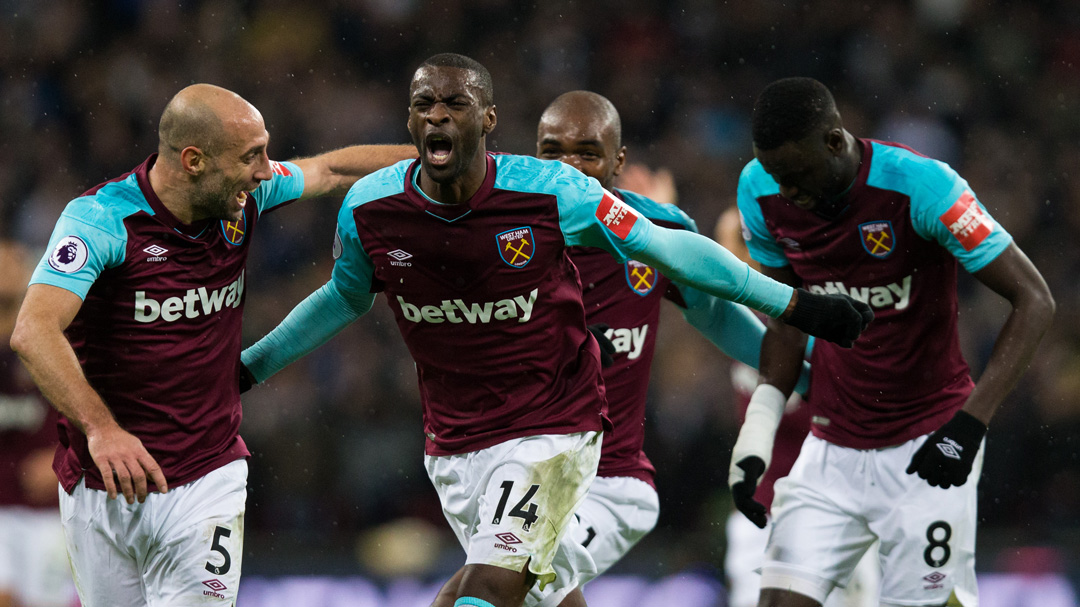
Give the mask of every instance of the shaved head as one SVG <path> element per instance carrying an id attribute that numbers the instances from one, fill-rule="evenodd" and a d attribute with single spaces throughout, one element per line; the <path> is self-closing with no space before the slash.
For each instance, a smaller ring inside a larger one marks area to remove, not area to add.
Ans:
<path id="1" fill-rule="evenodd" d="M 248 193 L 256 189 L 261 182 L 272 178 L 271 165 L 267 152 L 269 137 L 261 114 L 254 106 L 232 91 L 209 84 L 195 84 L 182 89 L 167 104 L 160 119 L 158 155 L 149 173 L 151 186 L 168 209 L 184 223 L 210 218 L 234 221 L 241 217 Z"/>
<path id="2" fill-rule="evenodd" d="M 583 126 L 590 125 L 595 126 L 597 130 L 603 132 L 609 129 L 612 139 L 610 143 L 616 148 L 621 147 L 621 121 L 615 106 L 605 97 L 594 92 L 582 90 L 577 90 L 562 94 L 552 101 L 541 116 L 541 123 L 560 124 L 575 123 Z"/>
<path id="3" fill-rule="evenodd" d="M 209 155 L 217 155 L 229 146 L 234 128 L 242 123 L 253 121 L 262 122 L 261 116 L 256 108 L 234 92 L 209 84 L 196 84 L 184 88 L 171 99 L 164 109 L 159 124 L 159 154 L 163 156 L 175 155 L 185 148 L 193 145 Z"/>
<path id="4" fill-rule="evenodd" d="M 612 189 L 616 177 L 622 172 L 626 157 L 625 147 L 621 143 L 621 123 L 618 112 L 608 99 L 594 92 L 579 90 L 562 94 L 553 101 L 542 114 L 537 131 L 537 156 L 544 159 L 561 161 L 598 180 L 603 187 Z"/>

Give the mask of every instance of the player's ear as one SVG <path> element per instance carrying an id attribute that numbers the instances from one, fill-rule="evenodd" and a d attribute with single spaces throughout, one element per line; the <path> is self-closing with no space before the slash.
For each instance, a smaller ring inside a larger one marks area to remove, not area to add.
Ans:
<path id="1" fill-rule="evenodd" d="M 186 173 L 193 176 L 199 175 L 206 170 L 207 158 L 200 148 L 193 146 L 187 146 L 179 153 L 181 166 Z"/>
<path id="2" fill-rule="evenodd" d="M 828 150 L 834 155 L 838 156 L 843 153 L 846 144 L 846 140 L 844 136 L 844 129 L 841 127 L 835 127 L 825 132 L 825 144 Z"/>
<path id="3" fill-rule="evenodd" d="M 492 104 L 484 111 L 483 128 L 483 135 L 489 134 L 495 127 L 497 122 L 496 107 Z"/>
<path id="4" fill-rule="evenodd" d="M 614 160 L 613 176 L 617 177 L 621 174 L 625 166 L 626 160 L 626 154 L 627 150 L 626 146 L 621 146 L 615 155 Z"/>

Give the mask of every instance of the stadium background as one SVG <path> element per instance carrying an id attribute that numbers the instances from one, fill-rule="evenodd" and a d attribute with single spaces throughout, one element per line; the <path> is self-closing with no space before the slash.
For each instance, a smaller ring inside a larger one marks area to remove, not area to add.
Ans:
<path id="1" fill-rule="evenodd" d="M 534 153 L 535 123 L 546 104 L 561 92 L 584 87 L 607 95 L 620 110 L 631 161 L 674 172 L 680 204 L 708 234 L 721 211 L 733 204 L 738 171 L 751 156 L 748 119 L 754 95 L 773 78 L 813 75 L 834 89 L 848 129 L 857 135 L 899 141 L 954 165 L 1042 271 L 1058 301 L 1058 314 L 1026 377 L 1008 399 L 991 427 L 981 488 L 980 571 L 1060 572 L 1080 580 L 1077 549 L 1080 526 L 1080 309 L 1080 86 L 1080 13 L 1071 0 L 996 3 L 979 0 L 760 2 L 676 1 L 525 2 L 506 0 L 352 0 L 302 4 L 284 1 L 0 0 L 0 233 L 42 252 L 63 204 L 88 187 L 129 170 L 156 149 L 156 120 L 170 95 L 191 82 L 211 82 L 235 90 L 261 109 L 271 134 L 271 158 L 286 159 L 354 143 L 406 142 L 407 86 L 415 65 L 434 52 L 457 51 L 482 61 L 493 73 L 499 121 L 488 148 L 501 152 Z M 461 561 L 423 470 L 419 407 L 413 368 L 384 303 L 329 344 L 245 397 L 244 436 L 252 450 L 244 568 L 251 579 L 287 575 L 362 575 L 374 581 L 407 576 L 429 582 L 451 572 Z M 717 576 L 723 555 L 723 521 L 730 507 L 724 479 L 737 427 L 726 360 L 667 309 L 652 384 L 647 450 L 658 467 L 663 509 L 659 526 L 616 570 L 652 579 L 690 570 Z M 252 251 L 244 344 L 269 330 L 294 304 L 328 278 L 336 199 L 292 206 L 268 217 Z M 962 344 L 976 376 L 983 367 L 1008 306 L 965 274 L 960 281 Z"/>

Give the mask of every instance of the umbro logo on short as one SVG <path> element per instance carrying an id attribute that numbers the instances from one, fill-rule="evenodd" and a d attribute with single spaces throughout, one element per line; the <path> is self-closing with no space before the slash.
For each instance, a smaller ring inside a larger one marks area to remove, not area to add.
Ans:
<path id="1" fill-rule="evenodd" d="M 947 575 L 940 572 L 934 572 L 921 578 L 928 584 L 924 586 L 925 590 L 935 589 L 944 587 L 941 582 L 946 579 Z"/>
<path id="2" fill-rule="evenodd" d="M 201 582 L 211 590 L 203 591 L 203 595 L 223 600 L 229 598 L 225 595 L 219 593 L 227 589 L 227 586 L 218 579 L 212 579 Z"/>
<path id="3" fill-rule="evenodd" d="M 523 542 L 518 538 L 512 533 L 507 532 L 498 534 L 495 537 L 503 542 L 507 544 L 518 544 Z"/>
<path id="4" fill-rule="evenodd" d="M 502 543 L 495 543 L 494 547 L 513 553 L 517 553 L 518 550 L 511 545 L 515 544 L 519 544 L 523 542 L 512 533 L 508 532 L 504 532 L 494 536 Z"/>

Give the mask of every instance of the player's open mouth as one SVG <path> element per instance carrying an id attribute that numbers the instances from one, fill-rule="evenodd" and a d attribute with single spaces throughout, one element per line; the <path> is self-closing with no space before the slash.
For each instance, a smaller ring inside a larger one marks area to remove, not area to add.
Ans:
<path id="1" fill-rule="evenodd" d="M 447 164 L 451 154 L 453 146 L 451 139 L 445 135 L 439 134 L 433 134 L 426 138 L 425 147 L 427 158 L 432 165 L 441 166 Z"/>
<path id="2" fill-rule="evenodd" d="M 239 207 L 242 209 L 245 207 L 247 201 L 248 195 L 248 191 L 240 191 L 236 196 L 236 201 Z"/>

